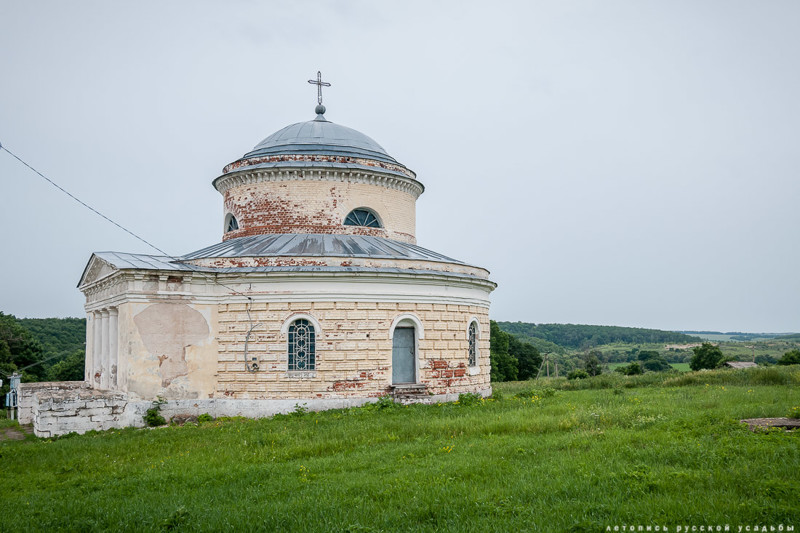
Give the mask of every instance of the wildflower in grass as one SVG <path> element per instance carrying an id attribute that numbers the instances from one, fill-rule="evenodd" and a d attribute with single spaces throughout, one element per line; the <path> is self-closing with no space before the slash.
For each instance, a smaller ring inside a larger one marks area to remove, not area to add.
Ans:
<path id="1" fill-rule="evenodd" d="M 446 453 L 449 453 L 453 451 L 454 447 L 454 445 L 447 445 L 449 446 L 444 446 L 441 450 Z"/>

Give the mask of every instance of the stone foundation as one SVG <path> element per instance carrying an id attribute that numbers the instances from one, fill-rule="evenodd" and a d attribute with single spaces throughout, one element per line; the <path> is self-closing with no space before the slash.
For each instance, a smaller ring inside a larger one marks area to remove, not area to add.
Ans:
<path id="1" fill-rule="evenodd" d="M 51 437 L 72 433 L 82 434 L 88 431 L 130 427 L 144 427 L 144 414 L 154 404 L 149 401 L 130 401 L 125 393 L 92 389 L 84 382 L 54 382 L 46 383 L 22 384 L 20 398 L 20 423 L 32 423 L 35 435 L 39 437 Z M 377 398 L 341 398 L 312 399 L 306 398 L 257 400 L 235 399 L 170 400 L 161 405 L 160 412 L 167 421 L 177 416 L 197 416 L 206 413 L 214 417 L 233 417 L 262 418 L 293 411 L 299 407 L 312 411 L 358 407 L 377 400 Z M 458 399 L 458 394 L 434 394 L 421 397 L 418 403 L 452 402 Z M 491 396 L 491 387 L 478 391 L 484 397 Z"/>
<path id="2" fill-rule="evenodd" d="M 27 383 L 21 383 L 19 390 L 19 398 L 18 419 L 20 424 L 25 425 L 33 424 L 34 420 L 34 405 L 39 403 L 32 398 L 39 393 L 46 394 L 54 392 L 90 390 L 89 386 L 86 382 L 74 381 L 68 382 L 49 382 Z"/>
<path id="3" fill-rule="evenodd" d="M 50 437 L 74 432 L 81 434 L 91 430 L 103 430 L 128 426 L 130 414 L 126 412 L 128 408 L 127 395 L 119 392 L 91 389 L 86 382 L 53 382 L 49 383 L 23 384 L 20 388 L 20 423 L 32 423 L 35 435 L 41 437 Z"/>

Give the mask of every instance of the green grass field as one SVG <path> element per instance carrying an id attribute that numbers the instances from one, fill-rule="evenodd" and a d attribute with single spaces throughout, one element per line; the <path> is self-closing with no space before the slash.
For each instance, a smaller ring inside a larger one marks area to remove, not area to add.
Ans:
<path id="1" fill-rule="evenodd" d="M 575 385 L 564 380 L 502 384 L 495 387 L 502 399 L 443 405 L 354 409 L 290 415 L 261 420 L 228 419 L 191 426 L 138 430 L 118 430 L 57 439 L 0 442 L 0 472 L 7 483 L 2 492 L 0 530 L 245 531 L 605 531 L 607 526 L 634 524 L 675 527 L 679 525 L 788 525 L 799 527 L 800 432 L 752 432 L 737 421 L 742 418 L 787 416 L 800 402 L 800 367 L 760 371 L 721 371 L 660 376 L 603 376 Z M 555 390 L 576 385 L 586 390 Z"/>
<path id="2" fill-rule="evenodd" d="M 689 363 L 671 363 L 672 368 L 683 372 L 690 371 Z M 613 371 L 616 368 L 622 366 L 626 366 L 631 363 L 613 362 L 615 363 L 608 363 L 609 369 Z"/>

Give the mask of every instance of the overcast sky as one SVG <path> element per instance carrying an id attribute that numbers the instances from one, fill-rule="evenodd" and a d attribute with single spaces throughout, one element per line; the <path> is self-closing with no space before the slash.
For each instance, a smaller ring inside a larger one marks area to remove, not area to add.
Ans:
<path id="1" fill-rule="evenodd" d="M 488 268 L 497 284 L 491 311 L 492 319 L 732 331 L 800 331 L 800 1 L 655 1 L 254 2 L 49 2 L 1 0 L 0 5 L 0 143 L 70 191 L 171 254 L 183 254 L 222 240 L 222 198 L 210 185 L 225 164 L 234 161 L 268 135 L 289 124 L 312 119 L 317 89 L 306 82 L 320 70 L 333 87 L 325 91 L 326 118 L 366 133 L 415 173 L 427 188 L 417 204 L 417 236 L 419 245 Z M 0 311 L 23 317 L 83 316 L 83 297 L 75 286 L 92 251 L 155 252 L 64 196 L 4 152 L 0 152 Z"/>

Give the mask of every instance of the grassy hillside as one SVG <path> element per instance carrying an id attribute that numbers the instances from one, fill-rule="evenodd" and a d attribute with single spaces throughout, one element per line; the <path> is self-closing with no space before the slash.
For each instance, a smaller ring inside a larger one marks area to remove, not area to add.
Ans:
<path id="1" fill-rule="evenodd" d="M 585 349 L 613 343 L 646 344 L 692 343 L 702 341 L 699 337 L 690 336 L 681 333 L 651 329 L 610 326 L 580 325 L 570 324 L 536 324 L 520 322 L 497 322 L 504 331 L 515 335 L 542 339 L 565 348 L 580 349 Z"/>
<path id="2" fill-rule="evenodd" d="M 0 441 L 0 472 L 15 485 L 0 496 L 3 508 L 17 510 L 0 518 L 0 530 L 112 530 L 131 531 L 169 529 L 192 531 L 247 530 L 286 531 L 605 531 L 607 526 L 634 524 L 660 526 L 730 524 L 735 532 L 739 525 L 797 524 L 797 495 L 800 490 L 800 432 L 753 433 L 737 421 L 743 417 L 784 416 L 800 404 L 800 367 L 789 367 L 751 374 L 723 371 L 683 374 L 668 386 L 637 377 L 629 382 L 642 388 L 626 388 L 625 376 L 600 376 L 621 382 L 591 389 L 594 378 L 580 381 L 585 390 L 554 390 L 566 381 L 551 381 L 552 387 L 531 389 L 531 382 L 497 385 L 503 399 L 430 406 L 367 408 L 290 415 L 263 420 L 223 420 L 192 426 L 104 432 L 58 440 Z"/>

